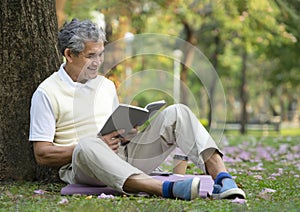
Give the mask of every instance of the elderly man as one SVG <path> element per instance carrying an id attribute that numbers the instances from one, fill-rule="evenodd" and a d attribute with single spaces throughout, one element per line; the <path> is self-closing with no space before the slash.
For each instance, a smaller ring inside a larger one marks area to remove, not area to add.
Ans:
<path id="1" fill-rule="evenodd" d="M 60 167 L 59 173 L 61 180 L 70 183 L 80 183 L 94 185 L 106 185 L 116 189 L 121 192 L 132 193 L 142 192 L 167 198 L 177 198 L 187 200 L 198 198 L 200 179 L 196 177 L 187 180 L 174 182 L 167 181 L 163 182 L 152 178 L 149 174 L 164 161 L 167 156 L 178 146 L 194 163 L 206 173 L 210 174 L 215 181 L 213 195 L 217 198 L 245 198 L 245 193 L 239 189 L 231 176 L 227 171 L 221 158 L 222 154 L 211 137 L 187 106 L 179 104 L 170 106 L 159 113 L 145 130 L 138 132 L 135 128 L 125 136 L 119 136 L 125 132 L 121 129 L 97 138 L 97 134 L 107 119 L 119 103 L 114 83 L 103 76 L 98 75 L 98 70 L 103 62 L 105 36 L 104 32 L 93 23 L 87 20 L 81 21 L 75 19 L 63 26 L 58 35 L 59 50 L 67 61 L 62 64 L 58 71 L 42 82 L 33 95 L 31 107 L 30 135 L 29 140 L 33 142 L 34 152 L 36 160 L 39 164 Z"/>

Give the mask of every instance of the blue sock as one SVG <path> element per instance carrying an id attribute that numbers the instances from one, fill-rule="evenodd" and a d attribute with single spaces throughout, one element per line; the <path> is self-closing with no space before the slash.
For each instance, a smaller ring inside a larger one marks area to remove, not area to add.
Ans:
<path id="1" fill-rule="evenodd" d="M 222 187 L 222 181 L 224 178 L 228 178 L 232 179 L 232 177 L 229 173 L 225 172 L 220 172 L 217 176 L 215 180 L 215 184 L 221 185 Z"/>
<path id="2" fill-rule="evenodd" d="M 163 197 L 168 198 L 174 198 L 173 193 L 172 189 L 173 191 L 173 188 L 174 182 L 168 181 L 164 181 L 163 184 L 162 189 Z"/>

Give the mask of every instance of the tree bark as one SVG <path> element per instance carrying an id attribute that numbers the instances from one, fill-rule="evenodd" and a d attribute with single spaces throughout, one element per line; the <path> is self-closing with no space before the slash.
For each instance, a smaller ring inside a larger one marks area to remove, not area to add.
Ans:
<path id="1" fill-rule="evenodd" d="M 31 97 L 40 82 L 48 76 L 58 68 L 61 61 L 56 47 L 57 37 L 57 22 L 55 10 L 55 1 L 31 0 L 32 1 L 19 0 L 2 0 L 0 6 L 1 19 L 0 20 L 0 55 L 1 66 L 0 79 L 0 93 L 1 97 L 0 108 L 0 180 L 5 179 L 34 179 L 42 175 L 36 165 L 32 151 L 32 147 L 28 140 L 29 131 L 30 113 L 29 115 Z"/>
<path id="2" fill-rule="evenodd" d="M 210 104 L 208 115 L 208 126 L 211 126 L 212 122 L 212 107 L 210 106 L 214 105 L 214 100 L 216 84 L 217 78 L 213 78 L 212 81 L 212 82 L 209 88 L 209 92 L 210 100 L 209 98 L 210 103 L 209 106 Z M 218 69 L 218 58 L 220 50 L 220 39 L 219 32 L 214 38 L 215 50 L 212 57 L 212 64 L 215 70 L 217 71 Z M 217 30 L 216 28 L 215 30 Z"/>
<path id="3" fill-rule="evenodd" d="M 246 134 L 246 126 L 248 119 L 247 112 L 248 94 L 247 84 L 246 80 L 247 78 L 246 74 L 247 68 L 247 53 L 246 48 L 243 53 L 242 58 L 241 83 L 240 92 L 241 106 L 242 104 L 241 112 L 241 116 L 240 120 L 241 126 L 240 133 L 242 134 Z"/>
<path id="4" fill-rule="evenodd" d="M 182 62 L 181 67 L 180 80 L 185 84 L 187 84 L 188 71 L 189 71 L 188 67 L 192 62 L 194 55 L 194 49 L 189 47 L 187 48 L 189 49 L 184 49 L 185 53 L 183 56 L 183 64 Z M 185 37 L 185 41 L 193 45 L 197 44 L 196 43 L 196 39 L 195 39 L 193 30 L 189 23 L 184 20 L 182 20 L 183 28 L 184 26 Z M 186 89 L 183 87 L 181 87 L 180 90 L 180 102 L 184 104 L 188 104 L 187 95 L 188 97 Z"/>

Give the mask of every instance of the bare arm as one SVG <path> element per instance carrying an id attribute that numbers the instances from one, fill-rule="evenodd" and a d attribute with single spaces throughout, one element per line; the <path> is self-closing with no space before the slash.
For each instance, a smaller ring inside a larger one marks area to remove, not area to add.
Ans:
<path id="1" fill-rule="evenodd" d="M 41 165 L 45 165 L 49 166 L 60 167 L 69 163 L 71 163 L 72 159 L 72 155 L 75 147 L 75 145 L 71 146 L 55 146 L 52 142 L 40 141 L 34 141 L 33 143 L 34 153 L 37 163 Z M 121 134 L 122 134 L 123 130 L 113 132 L 113 133 L 105 135 L 106 136 L 101 137 L 104 142 L 115 152 L 117 152 L 119 147 L 120 142 L 125 142 L 129 139 L 130 139 L 136 135 L 137 131 L 136 129 L 133 129 L 127 138 L 121 138 L 117 136 Z"/>
<path id="2" fill-rule="evenodd" d="M 71 146 L 54 146 L 52 142 L 38 141 L 34 141 L 33 143 L 34 153 L 37 163 L 41 165 L 60 167 L 67 164 L 71 162 L 72 158 L 73 151 L 75 147 L 75 145 Z"/>

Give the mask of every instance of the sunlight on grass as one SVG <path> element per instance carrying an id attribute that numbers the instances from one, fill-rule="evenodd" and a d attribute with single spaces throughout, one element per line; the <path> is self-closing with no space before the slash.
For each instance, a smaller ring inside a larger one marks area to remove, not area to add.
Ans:
<path id="1" fill-rule="evenodd" d="M 300 128 L 291 128 L 289 129 L 282 129 L 280 133 L 281 135 L 286 136 L 300 136 Z"/>
<path id="2" fill-rule="evenodd" d="M 254 130 L 248 130 L 246 134 L 247 135 L 265 136 L 300 136 L 300 128 L 283 128 L 285 129 L 281 129 L 280 132 L 272 131 Z M 237 130 L 229 130 L 225 132 L 225 134 L 236 135 L 240 135 L 240 132 Z"/>

